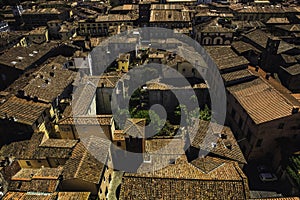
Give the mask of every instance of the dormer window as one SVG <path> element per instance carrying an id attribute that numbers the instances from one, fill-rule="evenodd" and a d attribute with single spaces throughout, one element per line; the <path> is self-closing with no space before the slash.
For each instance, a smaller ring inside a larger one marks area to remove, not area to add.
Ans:
<path id="1" fill-rule="evenodd" d="M 175 164 L 175 159 L 170 159 L 169 162 L 169 164 Z"/>

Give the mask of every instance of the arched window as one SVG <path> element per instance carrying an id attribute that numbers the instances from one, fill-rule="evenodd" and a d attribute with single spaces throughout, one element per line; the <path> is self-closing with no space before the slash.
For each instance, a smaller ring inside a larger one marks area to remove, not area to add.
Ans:
<path id="1" fill-rule="evenodd" d="M 205 37 L 204 39 L 203 37 L 203 42 L 201 42 L 205 45 L 209 45 L 212 44 L 212 39 L 209 37 Z"/>

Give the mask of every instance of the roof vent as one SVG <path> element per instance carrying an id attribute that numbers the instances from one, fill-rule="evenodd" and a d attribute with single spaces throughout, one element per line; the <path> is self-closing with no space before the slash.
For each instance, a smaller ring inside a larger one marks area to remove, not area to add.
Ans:
<path id="1" fill-rule="evenodd" d="M 175 159 L 170 159 L 169 162 L 169 164 L 175 164 Z"/>
<path id="2" fill-rule="evenodd" d="M 221 140 L 222 139 L 227 139 L 227 135 L 222 133 L 220 135 Z"/>
<path id="3" fill-rule="evenodd" d="M 53 77 L 55 76 L 55 73 L 54 72 L 50 72 L 50 76 Z"/>
<path id="4" fill-rule="evenodd" d="M 292 112 L 292 114 L 295 114 L 299 112 L 299 107 L 293 107 Z"/>
<path id="5" fill-rule="evenodd" d="M 17 58 L 19 61 L 20 62 L 25 58 L 18 56 Z"/>
<path id="6" fill-rule="evenodd" d="M 211 143 L 212 148 L 216 148 L 217 146 L 218 145 L 214 142 Z"/>
<path id="7" fill-rule="evenodd" d="M 227 149 L 232 150 L 232 144 L 229 142 L 225 142 L 224 144 Z"/>

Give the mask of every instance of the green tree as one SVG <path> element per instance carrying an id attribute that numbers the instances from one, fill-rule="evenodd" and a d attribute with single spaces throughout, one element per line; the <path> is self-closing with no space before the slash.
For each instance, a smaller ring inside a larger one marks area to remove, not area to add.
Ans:
<path id="1" fill-rule="evenodd" d="M 300 188 L 300 157 L 299 155 L 295 155 L 293 156 L 289 159 L 289 162 L 287 168 L 286 167 L 287 172 L 290 176 Z"/>
<path id="2" fill-rule="evenodd" d="M 131 118 L 145 118 L 146 120 L 146 125 L 149 125 L 151 122 L 151 126 L 152 124 L 154 130 L 151 131 L 155 131 L 153 132 L 158 133 L 160 131 L 164 124 L 163 124 L 164 122 L 155 111 L 151 110 L 139 110 L 131 116 L 133 117 Z"/>
<path id="3" fill-rule="evenodd" d="M 211 120 L 211 112 L 207 105 L 206 104 L 203 110 L 198 109 L 200 108 L 193 109 L 195 110 L 188 111 L 187 107 L 184 105 L 180 105 L 178 106 L 177 106 L 174 112 L 174 115 L 177 116 L 181 116 L 185 117 L 186 121 L 184 122 L 188 125 L 190 125 L 194 122 L 190 120 L 194 119 L 192 118 L 198 118 L 202 120 L 209 121 Z"/>
<path id="4" fill-rule="evenodd" d="M 200 118 L 201 120 L 210 121 L 211 119 L 211 111 L 208 107 L 206 104 L 203 110 L 200 110 Z"/>

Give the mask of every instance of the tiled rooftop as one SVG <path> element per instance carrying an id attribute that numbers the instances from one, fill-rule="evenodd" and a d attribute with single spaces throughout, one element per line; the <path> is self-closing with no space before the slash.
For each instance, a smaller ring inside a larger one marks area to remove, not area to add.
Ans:
<path id="1" fill-rule="evenodd" d="M 151 4 L 150 10 L 179 10 L 179 11 L 184 9 L 184 5 L 176 4 Z"/>
<path id="2" fill-rule="evenodd" d="M 78 141 L 77 140 L 65 139 L 48 139 L 44 141 L 38 146 L 42 147 L 53 148 L 68 148 L 68 149 L 72 148 L 76 145 Z"/>
<path id="3" fill-rule="evenodd" d="M 198 130 L 191 131 L 191 133 L 196 133 L 196 135 L 191 134 L 190 137 L 191 142 L 191 146 L 201 150 L 203 150 L 230 160 L 234 160 L 240 163 L 247 163 L 236 140 L 230 128 L 225 126 L 219 131 L 220 127 L 216 127 L 216 124 L 212 123 L 211 125 L 209 121 L 200 120 Z"/>
<path id="4" fill-rule="evenodd" d="M 11 180 L 16 181 L 29 181 L 35 179 L 54 179 L 54 180 L 58 179 L 62 172 L 62 167 L 57 167 L 59 168 L 23 168 L 16 174 L 11 178 Z"/>
<path id="5" fill-rule="evenodd" d="M 240 54 L 244 53 L 245 52 L 253 50 L 254 51 L 260 53 L 260 50 L 259 50 L 252 45 L 248 43 L 241 41 L 235 41 L 237 42 L 233 42 L 231 46 L 232 46 L 232 48 Z"/>
<path id="6" fill-rule="evenodd" d="M 20 190 L 18 191 L 31 192 L 49 192 L 47 193 L 55 192 L 59 182 L 59 176 L 61 175 L 62 171 L 62 167 L 58 168 L 51 168 L 29 169 L 22 169 L 15 175 L 11 178 L 11 182 L 9 186 L 9 189 L 13 191 Z"/>
<path id="7" fill-rule="evenodd" d="M 271 18 L 265 23 L 270 24 L 288 24 L 291 22 L 287 19 L 289 18 L 284 17 L 280 18 L 273 17 Z"/>
<path id="8" fill-rule="evenodd" d="M 126 120 L 124 128 L 124 132 L 127 135 L 135 137 L 145 137 L 145 130 L 146 120 L 144 119 L 131 118 Z"/>
<path id="9" fill-rule="evenodd" d="M 276 27 L 283 30 L 290 32 L 300 32 L 300 25 L 298 24 L 291 24 L 287 25 L 277 25 Z"/>
<path id="10" fill-rule="evenodd" d="M 4 119 L 8 117 L 9 119 L 10 117 L 14 118 L 14 120 L 24 124 L 33 125 L 40 116 L 42 116 L 42 113 L 46 110 L 50 108 L 50 104 L 47 104 L 31 101 L 13 96 L 13 97 L 10 98 L 0 106 L 0 118 Z"/>
<path id="11" fill-rule="evenodd" d="M 35 193 L 17 192 L 9 192 L 1 199 L 6 200 L 56 200 L 57 196 L 57 194 L 55 193 Z"/>
<path id="12" fill-rule="evenodd" d="M 51 42 L 46 44 L 36 45 L 34 44 L 29 47 L 22 47 L 20 46 L 11 48 L 4 52 L 5 53 L 0 56 L 0 64 L 7 65 L 5 66 L 13 67 L 17 68 L 21 70 L 25 70 L 29 67 L 33 67 L 32 64 L 34 63 L 49 52 L 50 51 L 57 45 L 55 42 Z"/>
<path id="13" fill-rule="evenodd" d="M 39 146 L 41 143 L 43 139 L 44 135 L 44 133 L 40 132 L 38 133 L 34 133 L 31 139 L 18 142 L 14 142 L 8 145 L 3 146 L 0 151 L 0 155 L 9 157 L 13 156 L 17 158 L 18 159 L 37 159 L 54 158 L 58 158 L 65 159 L 70 157 L 72 150 L 72 148 L 68 148 L 64 147 L 65 148 L 57 147 L 43 147 Z"/>
<path id="14" fill-rule="evenodd" d="M 121 189 L 120 199 L 148 199 L 150 193 L 154 199 L 223 199 L 224 195 L 231 199 L 246 199 L 246 194 L 249 189 L 244 187 L 244 182 L 245 176 L 244 176 L 236 163 L 230 162 L 224 163 L 211 171 L 207 174 L 196 166 L 187 162 L 185 156 L 181 156 L 175 163 L 157 171 L 144 173 L 125 173 L 123 177 L 123 182 Z"/>
<path id="15" fill-rule="evenodd" d="M 89 116 L 81 116 L 69 117 L 61 119 L 58 123 L 58 124 L 65 125 L 70 125 L 74 124 L 79 125 L 111 125 L 112 123 L 112 115 L 99 115 L 93 116 L 87 115 Z"/>
<path id="16" fill-rule="evenodd" d="M 242 69 L 244 70 L 240 70 L 224 74 L 222 74 L 223 79 L 225 80 L 225 84 L 231 82 L 231 81 L 235 81 L 243 79 L 255 78 L 255 75 L 251 73 L 248 69 Z"/>
<path id="17" fill-rule="evenodd" d="M 285 68 L 286 71 L 292 75 L 299 75 L 300 73 L 300 64 L 296 64 Z"/>
<path id="18" fill-rule="evenodd" d="M 152 10 L 150 16 L 150 23 L 157 22 L 191 22 L 190 17 L 188 12 L 186 12 L 175 10 Z"/>
<path id="19" fill-rule="evenodd" d="M 23 89 L 25 96 L 36 97 L 40 100 L 51 103 L 66 90 L 67 87 L 71 85 L 75 78 L 76 74 L 75 72 L 68 70 L 63 68 L 64 63 L 67 62 L 67 59 L 61 56 L 59 56 L 52 62 L 43 66 L 32 74 L 32 78 L 29 82 Z"/>
<path id="20" fill-rule="evenodd" d="M 166 155 L 170 154 L 173 155 L 173 154 L 182 155 L 185 153 L 184 148 L 185 143 L 184 140 L 180 138 L 176 139 L 172 138 L 173 139 L 158 139 L 154 138 L 156 139 L 147 139 L 145 142 L 145 152 L 149 154 L 153 154 Z"/>
<path id="21" fill-rule="evenodd" d="M 235 97 L 256 124 L 259 124 L 292 115 L 292 110 L 294 106 L 298 106 L 287 98 L 264 80 L 259 78 L 250 82 L 244 83 L 238 85 L 232 86 L 227 88 L 231 94 Z"/>
<path id="22" fill-rule="evenodd" d="M 234 68 L 237 66 L 243 66 L 243 65 L 247 66 L 249 63 L 249 61 L 242 56 L 238 56 L 229 46 L 216 46 L 218 47 L 212 46 L 205 46 L 205 48 L 206 52 L 210 55 L 212 59 L 221 71 L 227 69 Z M 220 55 L 224 55 L 225 56 L 220 56 Z"/>
<path id="23" fill-rule="evenodd" d="M 100 179 L 106 163 L 101 163 L 101 161 L 106 160 L 108 154 L 108 150 L 110 145 L 108 141 L 100 138 L 91 137 L 84 141 L 77 144 L 72 153 L 72 155 L 66 163 L 64 167 L 63 178 L 64 180 L 75 179 L 80 179 L 92 183 L 99 184 Z"/>
<path id="24" fill-rule="evenodd" d="M 88 83 L 78 86 L 73 93 L 72 100 L 73 98 L 72 107 L 72 113 L 77 116 L 80 115 L 86 115 L 90 107 L 92 101 L 96 93 L 97 86 L 92 83 Z"/>
<path id="25" fill-rule="evenodd" d="M 131 14 L 131 15 L 112 14 L 107 14 L 109 15 L 102 15 L 97 17 L 96 22 L 114 22 L 118 21 L 120 22 L 125 21 L 123 22 L 133 21 L 138 19 L 138 15 Z"/>
<path id="26" fill-rule="evenodd" d="M 25 10 L 23 14 L 28 15 L 43 14 L 59 14 L 63 12 L 58 9 L 54 8 L 44 8 L 42 9 L 29 9 Z"/>
<path id="27" fill-rule="evenodd" d="M 58 200 L 88 200 L 90 195 L 90 192 L 58 192 Z"/>
<path id="28" fill-rule="evenodd" d="M 261 48 L 265 48 L 267 44 L 268 38 L 269 35 L 263 31 L 262 31 L 258 29 L 253 31 L 252 31 L 244 35 L 245 37 L 254 42 L 258 44 Z"/>

